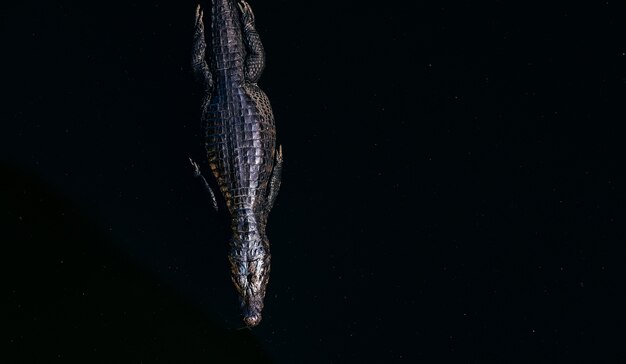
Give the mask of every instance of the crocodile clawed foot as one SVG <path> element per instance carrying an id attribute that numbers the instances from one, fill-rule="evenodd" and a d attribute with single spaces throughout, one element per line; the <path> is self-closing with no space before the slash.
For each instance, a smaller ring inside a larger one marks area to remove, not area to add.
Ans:
<path id="1" fill-rule="evenodd" d="M 279 146 L 276 157 L 277 162 L 282 163 L 283 160 L 282 145 L 279 145 Z"/>
<path id="2" fill-rule="evenodd" d="M 203 12 L 203 11 L 200 4 L 198 4 L 196 8 L 195 16 L 196 24 L 199 22 L 202 22 Z"/>
<path id="3" fill-rule="evenodd" d="M 197 177 L 201 175 L 200 168 L 198 164 L 190 158 L 189 159 L 190 162 L 194 168 L 194 176 Z"/>
<path id="4" fill-rule="evenodd" d="M 244 27 L 254 26 L 254 22 L 255 20 L 253 12 L 250 6 L 246 1 L 240 0 L 238 3 L 238 5 L 242 14 L 242 19 Z"/>

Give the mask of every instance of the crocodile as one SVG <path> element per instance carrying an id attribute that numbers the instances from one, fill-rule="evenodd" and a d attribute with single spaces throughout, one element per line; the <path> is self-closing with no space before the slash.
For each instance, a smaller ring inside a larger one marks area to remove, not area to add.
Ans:
<path id="1" fill-rule="evenodd" d="M 283 156 L 281 147 L 276 147 L 276 131 L 273 113 L 268 98 L 257 84 L 265 65 L 265 52 L 258 33 L 255 28 L 255 18 L 248 2 L 233 0 L 213 0 L 211 6 L 210 49 L 207 45 L 204 23 L 204 13 L 200 4 L 196 7 L 192 62 L 193 71 L 203 88 L 202 120 L 208 165 L 216 181 L 230 218 L 231 236 L 228 253 L 232 281 L 238 293 L 245 326 L 252 327 L 258 325 L 261 320 L 270 269 L 270 246 L 266 231 L 268 215 L 274 204 L 280 186 Z M 200 176 L 211 195 L 214 209 L 218 208 L 216 195 L 202 175 L 199 165 L 191 160 L 196 176 Z"/>

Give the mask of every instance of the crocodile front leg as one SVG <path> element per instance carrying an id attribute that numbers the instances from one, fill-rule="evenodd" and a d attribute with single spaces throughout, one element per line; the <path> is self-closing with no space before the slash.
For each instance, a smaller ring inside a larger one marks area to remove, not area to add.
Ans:
<path id="1" fill-rule="evenodd" d="M 271 177 L 269 184 L 269 190 L 266 205 L 266 211 L 270 211 L 273 206 L 280 188 L 282 171 L 283 157 L 282 150 L 282 146 L 278 146 L 280 147 L 275 151 L 275 161 Z"/>
<path id="2" fill-rule="evenodd" d="M 200 168 L 198 164 L 190 158 L 189 159 L 189 160 L 192 165 L 194 169 L 194 175 L 197 179 L 199 177 L 203 183 L 203 185 L 205 188 L 209 193 L 211 197 L 212 203 L 213 208 L 217 211 L 218 211 L 218 206 L 215 194 L 202 174 Z"/>

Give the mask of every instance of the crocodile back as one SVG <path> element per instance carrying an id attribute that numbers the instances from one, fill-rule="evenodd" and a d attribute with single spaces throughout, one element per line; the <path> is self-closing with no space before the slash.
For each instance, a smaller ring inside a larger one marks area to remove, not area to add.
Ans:
<path id="1" fill-rule="evenodd" d="M 273 117 L 265 94 L 254 85 L 242 84 L 238 87 L 233 86 L 217 89 L 205 112 L 206 144 L 209 164 L 216 179 L 231 215 L 244 210 L 256 213 L 261 211 L 265 202 L 265 195 L 273 164 L 276 134 Z"/>
<path id="2" fill-rule="evenodd" d="M 242 35 L 240 20 L 237 6 L 233 0 L 214 0 L 212 10 L 211 71 L 215 76 L 215 83 L 211 98 L 204 110 L 205 133 L 209 165 L 218 182 L 220 190 L 233 217 L 243 214 L 254 218 L 263 211 L 267 186 L 273 166 L 276 134 L 274 120 L 268 98 L 257 85 L 246 80 L 244 76 L 244 66 L 246 53 Z"/>

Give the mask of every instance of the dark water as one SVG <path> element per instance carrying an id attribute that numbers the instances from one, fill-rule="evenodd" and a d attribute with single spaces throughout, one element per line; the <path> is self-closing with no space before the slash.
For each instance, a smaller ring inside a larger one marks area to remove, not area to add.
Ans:
<path id="1" fill-rule="evenodd" d="M 235 292 L 229 280 L 226 256 L 227 227 L 223 216 L 213 213 L 208 197 L 193 177 L 186 157 L 202 158 L 198 108 L 201 100 L 188 67 L 195 2 L 40 2 L 3 6 L 1 29 L 3 87 L 0 141 L 0 187 L 3 285 L 2 362 L 102 361 L 155 362 L 346 363 L 369 362 L 484 363 L 589 363 L 622 362 L 625 358 L 624 163 L 619 159 L 626 83 L 624 6 L 615 1 L 552 6 L 498 2 L 438 2 L 430 4 L 336 2 L 252 1 L 268 62 L 260 83 L 272 102 L 285 158 L 283 186 L 268 226 L 274 260 L 263 323 L 253 331 L 241 330 Z"/>

